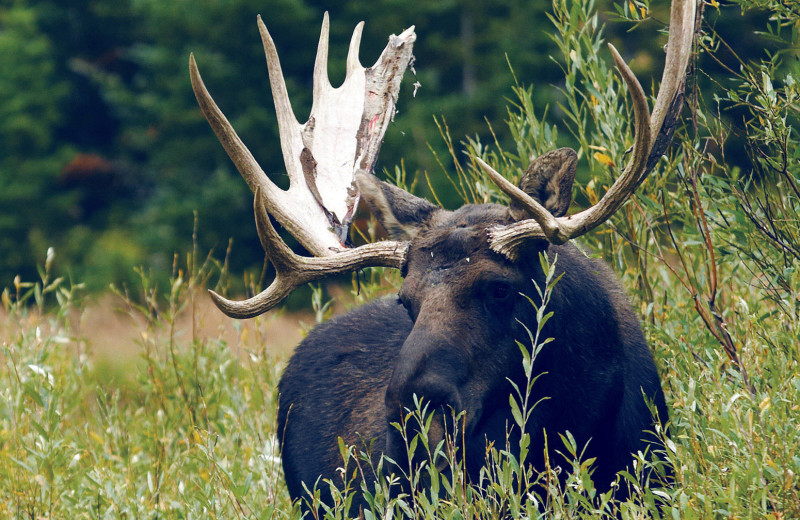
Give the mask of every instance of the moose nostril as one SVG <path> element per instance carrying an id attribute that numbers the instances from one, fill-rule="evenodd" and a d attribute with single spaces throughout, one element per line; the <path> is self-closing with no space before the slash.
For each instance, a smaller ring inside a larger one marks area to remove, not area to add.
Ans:
<path id="1" fill-rule="evenodd" d="M 449 415 L 452 409 L 455 413 L 459 413 L 461 410 L 461 404 L 457 393 L 453 391 L 436 394 L 431 394 L 431 397 L 423 400 L 423 403 L 428 403 L 428 411 L 432 412 L 438 410 L 442 410 L 445 414 Z"/>
<path id="2" fill-rule="evenodd" d="M 461 412 L 461 401 L 456 388 L 434 385 L 405 385 L 400 388 L 388 388 L 386 394 L 386 411 L 388 416 L 395 417 L 399 414 L 404 414 L 417 411 L 429 413 L 440 411 L 450 414 L 450 407 L 456 413 Z"/>

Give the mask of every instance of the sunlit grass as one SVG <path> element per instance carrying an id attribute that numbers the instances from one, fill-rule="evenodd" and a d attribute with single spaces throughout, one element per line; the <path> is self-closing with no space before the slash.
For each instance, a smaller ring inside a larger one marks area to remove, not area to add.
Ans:
<path id="1" fill-rule="evenodd" d="M 173 321 L 179 309 L 191 309 L 194 299 L 206 297 L 197 277 L 173 276 L 171 290 L 150 304 L 137 304 L 118 296 L 120 307 L 142 314 L 137 357 L 120 360 L 90 356 L 84 339 L 73 329 L 74 313 L 82 311 L 81 289 L 43 277 L 37 284 L 20 284 L 21 304 L 11 291 L 6 292 L 0 372 L 0 517 L 10 518 L 297 518 L 300 504 L 291 504 L 283 482 L 276 437 L 277 382 L 286 356 L 274 357 L 266 348 L 238 350 L 221 339 L 193 337 L 191 327 L 178 329 Z M 617 482 L 632 491 L 628 502 L 618 503 L 613 490 L 601 495 L 591 480 L 591 463 L 580 458 L 581 449 L 568 437 L 548 439 L 566 455 L 542 473 L 531 472 L 514 457 L 512 445 L 487 451 L 487 465 L 480 485 L 467 482 L 462 473 L 438 473 L 435 462 L 440 456 L 458 468 L 452 445 L 429 446 L 425 440 L 414 441 L 416 450 L 425 450 L 431 463 L 410 473 L 397 470 L 395 479 L 409 478 L 417 483 L 412 494 L 390 494 L 388 480 L 368 484 L 371 507 L 364 517 L 471 518 L 524 517 L 573 518 L 796 518 L 800 513 L 797 475 L 800 469 L 798 342 L 800 318 L 771 313 L 768 305 L 742 301 L 731 332 L 746 339 L 742 354 L 757 392 L 753 397 L 743 386 L 740 376 L 704 330 L 695 326 L 681 303 L 667 310 L 648 331 L 662 371 L 673 426 L 665 455 L 674 466 L 674 485 L 665 487 L 654 480 L 649 487 L 642 470 L 651 465 L 649 455 L 640 455 L 636 467 Z M 320 515 L 343 519 L 349 498 L 343 482 L 319 482 L 316 497 L 333 496 L 339 505 Z M 362 485 L 352 477 L 367 460 L 354 449 L 342 446 L 342 468 L 348 468 L 350 494 Z M 425 423 L 425 413 L 411 410 L 405 424 Z M 558 474 L 567 472 L 566 486 L 558 486 Z"/>
<path id="2" fill-rule="evenodd" d="M 72 327 L 74 307 L 80 308 L 79 287 L 65 288 L 62 280 L 50 291 L 51 283 L 44 276 L 42 282 L 19 288 L 32 294 L 45 293 L 40 304 L 30 306 L 7 293 L 0 375 L 3 396 L 0 414 L 0 515 L 4 518 L 124 518 L 249 517 L 270 507 L 287 515 L 292 509 L 281 481 L 274 428 L 276 381 L 282 365 L 264 348 L 242 352 L 218 338 L 193 338 L 192 331 L 174 327 L 177 311 L 205 294 L 196 277 L 186 282 L 174 276 L 169 297 L 141 304 L 117 296 L 119 307 L 141 318 L 137 357 L 119 360 L 88 355 L 86 342 Z M 46 312 L 44 297 L 58 293 L 59 301 Z"/>

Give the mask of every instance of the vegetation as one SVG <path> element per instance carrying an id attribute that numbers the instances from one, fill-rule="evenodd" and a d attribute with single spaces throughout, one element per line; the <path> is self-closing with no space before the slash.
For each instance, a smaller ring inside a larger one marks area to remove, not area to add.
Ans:
<path id="1" fill-rule="evenodd" d="M 10 286 L 16 274 L 31 280 L 36 274 L 34 266 L 52 245 L 59 253 L 58 272 L 83 281 L 92 291 L 105 289 L 109 282 L 134 284 L 133 268 L 145 264 L 157 273 L 168 273 L 173 253 L 190 249 L 195 211 L 201 232 L 197 239 L 200 249 L 222 256 L 232 238 L 234 246 L 230 260 L 233 270 L 260 269 L 261 247 L 248 223 L 252 222 L 252 207 L 246 187 L 200 113 L 189 84 L 188 55 L 194 52 L 209 88 L 263 167 L 281 187 L 286 185 L 274 111 L 268 90 L 267 71 L 255 21 L 260 12 L 277 43 L 295 112 L 301 120 L 310 111 L 311 77 L 322 12 L 331 11 L 330 75 L 335 85 L 343 79 L 346 51 L 355 23 L 366 20 L 360 59 L 366 64 L 374 63 L 389 37 L 416 23 L 419 40 L 415 49 L 417 77 L 408 72 L 398 105 L 400 112 L 385 138 L 380 169 L 404 161 L 410 171 L 438 168 L 428 146 L 445 153 L 432 118 L 443 115 L 461 134 L 488 133 L 483 118 L 502 122 L 512 79 L 504 52 L 522 78 L 537 78 L 544 87 L 536 100 L 540 108 L 553 99 L 550 84 L 560 80 L 557 66 L 546 58 L 553 47 L 545 33 L 530 30 L 524 20 L 542 19 L 548 1 L 506 0 L 491 2 L 322 2 L 311 0 L 164 2 L 153 0 L 14 0 L 0 4 L 0 93 L 5 101 L 0 109 L 0 136 L 4 142 L 0 156 L 0 246 L 6 253 L 0 257 L 0 287 Z"/>
<path id="2" fill-rule="evenodd" d="M 231 117 L 242 134 L 270 126 L 269 106 L 247 89 L 235 90 L 230 60 L 238 38 L 247 39 L 248 63 L 261 63 L 237 13 L 249 18 L 258 8 L 241 1 L 223 17 L 208 3 L 188 18 L 171 15 L 164 3 L 143 1 L 100 7 L 100 2 L 14 3 L 0 9 L 0 92 L 24 92 L 3 105 L 0 132 L 7 147 L 0 159 L 3 205 L 11 210 L 0 219 L 7 281 L 0 324 L 0 516 L 15 518 L 296 518 L 300 507 L 290 503 L 281 479 L 275 432 L 276 384 L 284 359 L 262 348 L 243 351 L 227 342 L 178 327 L 179 312 L 193 313 L 210 280 L 228 286 L 228 262 L 200 259 L 197 252 L 227 247 L 227 234 L 240 231 L 233 222 L 251 221 L 248 198 L 192 105 L 186 78 L 168 72 L 183 67 L 186 45 L 216 64 L 207 82 L 222 86 L 220 103 L 242 111 Z M 569 437 L 548 440 L 562 446 L 566 458 L 539 475 L 526 470 L 523 453 L 518 459 L 500 445 L 489 451 L 483 486 L 469 486 L 458 473 L 447 479 L 431 464 L 404 477 L 426 481 L 409 495 L 391 497 L 379 486 L 364 517 L 493 518 L 505 515 L 533 518 L 800 518 L 800 286 L 800 198 L 799 95 L 800 11 L 795 4 L 770 0 L 737 0 L 734 5 L 705 4 L 683 126 L 668 152 L 636 194 L 608 224 L 578 244 L 613 265 L 640 312 L 661 372 L 672 416 L 663 458 L 673 467 L 672 485 L 663 485 L 664 466 L 647 454 L 638 454 L 636 468 L 620 476 L 617 487 L 631 489 L 627 502 L 596 491 L 590 465 Z M 549 100 L 527 85 L 510 52 L 509 60 L 518 77 L 505 128 L 474 134 L 461 146 L 448 139 L 455 120 L 439 121 L 446 138 L 437 155 L 453 184 L 432 186 L 440 199 L 450 189 L 468 201 L 503 200 L 468 157 L 478 154 L 513 179 L 535 154 L 569 143 L 580 152 L 578 205 L 588 206 L 604 193 L 625 162 L 631 132 L 626 90 L 605 59 L 603 22 L 592 0 L 556 0 L 549 9 L 553 37 L 544 48 L 565 79 Z M 64 122 L 80 112 L 66 101 L 75 87 L 62 75 L 70 45 L 57 46 L 56 23 L 47 13 L 70 14 L 117 23 L 112 37 L 129 43 L 115 72 L 89 60 L 73 59 L 68 68 L 109 108 L 112 141 L 102 144 L 75 135 L 64 141 Z M 117 306 L 142 322 L 139 360 L 111 365 L 95 357 L 79 325 L 89 290 L 61 275 L 70 271 L 76 281 L 103 265 L 122 274 Z M 124 195 L 96 208 L 87 202 L 93 182 L 66 190 L 52 186 L 65 161 L 91 149 L 116 157 L 146 193 L 120 188 Z M 644 42 L 642 60 L 655 60 L 664 8 L 637 0 L 618 5 L 602 15 Z M 311 496 L 335 496 L 341 505 L 322 514 L 341 519 L 362 455 L 342 445 L 342 481 L 319 483 Z M 396 274 L 374 268 L 342 299 L 349 305 L 389 290 L 399 282 Z M 276 13 L 276 26 L 309 32 L 316 17 L 307 3 L 288 1 Z M 197 244 L 183 260 L 172 260 L 176 234 L 191 244 L 192 209 L 198 209 Z M 433 460 L 454 457 L 447 445 L 429 446 L 424 437 L 407 440 Z M 525 349 L 535 386 L 535 352 L 547 341 L 534 330 Z M 514 399 L 521 427 L 531 406 L 522 387 Z M 319 322 L 331 314 L 327 299 L 317 290 L 313 299 Z M 565 488 L 553 485 L 557 464 L 570 474 Z M 424 404 L 398 428 L 425 422 Z M 446 18 L 445 7 L 422 7 L 431 21 Z M 383 3 L 341 9 L 373 16 Z M 242 212 L 216 216 L 207 209 L 225 203 Z M 33 255 L 46 261 L 38 273 L 21 270 L 19 262 L 35 265 Z M 312 63 L 313 47 L 298 49 L 298 63 Z M 237 237 L 233 251 L 261 258 Z M 269 335 L 269 318 L 256 318 L 256 332 Z M 148 262 L 152 270 L 130 270 L 128 262 Z M 406 170 L 397 167 L 393 176 L 405 183 Z M 176 25 L 178 17 L 185 33 L 162 29 Z M 758 35 L 741 30 L 760 23 Z"/>

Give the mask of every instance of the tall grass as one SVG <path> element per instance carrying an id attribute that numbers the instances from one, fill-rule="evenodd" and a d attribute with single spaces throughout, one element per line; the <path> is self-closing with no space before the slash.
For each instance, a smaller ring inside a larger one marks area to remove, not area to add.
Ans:
<path id="1" fill-rule="evenodd" d="M 0 404 L 0 518 L 258 518 L 291 516 L 292 506 L 283 487 L 275 437 L 275 389 L 281 363 L 264 350 L 237 356 L 230 346 L 219 340 L 192 338 L 192 331 L 176 329 L 177 312 L 205 292 L 201 284 L 205 275 L 196 273 L 185 281 L 180 270 L 172 277 L 170 291 L 161 297 L 144 277 L 141 295 L 134 299 L 118 295 L 119 310 L 144 317 L 138 359 L 120 366 L 97 362 L 87 351 L 87 345 L 71 326 L 71 314 L 81 309 L 80 287 L 53 286 L 44 275 L 39 283 L 19 284 L 19 289 L 36 296 L 37 306 L 28 306 L 24 293 L 18 298 L 6 292 L 0 371 L 3 398 Z M 59 298 L 49 310 L 42 312 L 51 294 Z"/>
<path id="2" fill-rule="evenodd" d="M 237 356 L 231 347 L 218 339 L 194 339 L 190 330 L 175 329 L 176 311 L 201 296 L 203 276 L 173 275 L 170 292 L 143 306 L 119 295 L 120 310 L 147 315 L 141 331 L 140 356 L 135 362 L 113 368 L 96 362 L 68 318 L 82 307 L 81 287 L 49 280 L 46 268 L 37 283 L 18 283 L 19 298 L 6 290 L 0 372 L 0 517 L 11 518 L 299 518 L 299 504 L 290 502 L 283 483 L 276 441 L 276 384 L 284 361 L 260 350 Z M 407 429 L 411 452 L 425 453 L 428 463 L 406 471 L 408 461 L 391 461 L 394 477 L 366 485 L 371 509 L 362 512 L 365 518 L 413 517 L 418 518 L 795 518 L 799 517 L 800 426 L 799 315 L 774 314 L 771 304 L 743 295 L 736 305 L 730 334 L 744 340 L 739 353 L 749 369 L 756 394 L 748 392 L 735 368 L 710 334 L 690 320 L 691 303 L 676 301 L 647 330 L 664 377 L 673 430 L 664 454 L 674 469 L 674 484 L 666 487 L 645 480 L 653 463 L 647 454 L 639 454 L 632 472 L 619 476 L 618 487 L 600 494 L 591 479 L 591 461 L 581 459 L 581 449 L 569 436 L 547 439 L 561 447 L 565 457 L 537 474 L 524 465 L 525 452 L 543 447 L 525 445 L 521 456 L 511 445 L 489 449 L 481 483 L 469 483 L 459 469 L 453 431 L 448 442 L 433 446 L 413 434 L 429 425 L 424 402 L 396 427 Z M 337 507 L 319 510 L 320 517 L 345 518 L 367 456 L 341 445 L 343 481 L 318 483 L 308 500 L 334 496 Z M 533 330 L 530 345 L 521 345 L 529 361 L 544 341 Z M 524 425 L 526 388 L 514 396 L 520 426 Z M 410 478 L 411 494 L 390 494 L 389 485 Z M 615 500 L 615 490 L 623 486 L 631 492 L 626 503 Z M 448 461 L 450 471 L 437 470 L 439 459 Z M 565 487 L 558 484 L 562 472 L 567 474 Z"/>
<path id="3" fill-rule="evenodd" d="M 488 450 L 481 482 L 467 482 L 455 452 L 458 415 L 449 441 L 431 446 L 424 434 L 429 415 L 423 402 L 396 427 L 406 430 L 409 452 L 425 453 L 423 467 L 408 467 L 408 461 L 381 461 L 394 476 L 366 483 L 367 518 L 547 518 L 800 519 L 800 282 L 795 259 L 798 197 L 790 187 L 799 181 L 796 128 L 798 85 L 779 54 L 756 66 L 744 63 L 712 105 L 696 92 L 690 97 L 692 126 L 677 131 L 675 145 L 635 196 L 604 229 L 583 239 L 578 245 L 611 263 L 633 297 L 661 373 L 672 421 L 661 459 L 672 467 L 672 484 L 663 486 L 664 466 L 648 453 L 634 454 L 635 464 L 608 493 L 600 493 L 593 482 L 591 462 L 569 435 L 549 439 L 565 456 L 535 473 L 523 462 L 537 446 L 495 446 Z M 159 287 L 147 271 L 139 271 L 140 288 L 116 292 L 117 306 L 140 322 L 137 359 L 98 361 L 78 324 L 86 302 L 81 285 L 52 276 L 54 255 L 49 253 L 36 281 L 18 279 L 2 293 L 0 335 L 0 518 L 26 519 L 165 518 L 299 518 L 301 505 L 290 501 L 283 482 L 276 439 L 276 386 L 285 360 L 261 347 L 244 352 L 221 338 L 197 335 L 197 306 L 216 264 L 197 262 L 196 250 L 170 272 L 154 275 L 170 280 Z M 583 166 L 592 177 L 578 188 L 579 203 L 594 203 L 619 172 L 630 135 L 624 87 L 601 59 L 602 28 L 591 0 L 555 1 L 551 18 L 566 79 L 560 106 Z M 508 123 L 517 142 L 514 150 L 467 140 L 469 154 L 482 156 L 512 179 L 532 157 L 555 146 L 559 130 L 532 112 L 531 91 L 518 84 Z M 315 509 L 317 517 L 344 518 L 369 458 L 342 444 L 342 479 L 311 486 L 307 500 L 313 505 L 330 496 L 335 507 Z M 719 112 L 725 99 L 752 115 L 743 133 L 756 168 L 749 174 L 725 163 L 724 143 L 732 129 Z M 455 186 L 469 201 L 503 200 L 469 160 L 462 160 L 450 141 Z M 769 34 L 796 45 L 798 12 L 780 1 L 739 2 L 744 10 L 757 4 L 771 13 Z M 398 286 L 398 276 L 376 268 L 354 283 L 350 302 L 359 303 Z M 638 1 L 621 4 L 617 15 L 636 25 L 650 14 L 650 3 Z M 522 345 L 531 384 L 535 384 L 535 352 L 547 340 L 532 329 L 529 345 Z M 517 428 L 525 426 L 527 388 L 511 396 Z M 697 48 L 712 54 L 725 43 L 706 25 Z M 318 289 L 312 295 L 317 322 L 328 318 L 332 308 Z M 269 331 L 268 318 L 257 318 L 257 331 Z M 398 495 L 388 489 L 402 480 L 410 481 Z M 177 319 L 182 311 L 194 318 L 182 327 Z M 624 487 L 629 498 L 621 502 L 617 490 Z"/>

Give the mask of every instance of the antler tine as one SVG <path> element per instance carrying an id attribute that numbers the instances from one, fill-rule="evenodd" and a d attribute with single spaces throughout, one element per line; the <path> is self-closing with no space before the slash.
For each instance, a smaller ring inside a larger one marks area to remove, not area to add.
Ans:
<path id="1" fill-rule="evenodd" d="M 353 33 L 349 47 L 346 63 L 346 77 L 348 77 L 358 70 L 362 68 L 359 57 L 359 52 L 362 35 L 364 25 L 364 21 L 358 23 Z"/>
<path id="2" fill-rule="evenodd" d="M 269 199 L 262 196 L 258 189 L 254 195 L 254 210 L 257 234 L 259 238 L 261 245 L 270 261 L 277 272 L 291 272 L 295 266 L 294 257 L 297 256 L 293 252 L 285 243 L 275 229 L 270 220 L 269 215 Z"/>
<path id="3" fill-rule="evenodd" d="M 260 15 L 257 16 L 257 23 L 267 61 L 269 78 L 278 122 L 280 140 L 285 164 L 290 178 L 290 182 L 297 182 L 295 172 L 299 171 L 297 160 L 291 153 L 293 148 L 292 144 L 298 133 L 295 129 L 300 126 L 294 114 L 289 98 L 276 47 L 270 34 Z"/>
<path id="4" fill-rule="evenodd" d="M 268 67 L 268 72 L 275 106 L 278 117 L 279 125 L 291 123 L 299 124 L 293 112 L 289 98 L 277 50 L 273 40 L 260 15 L 257 15 L 257 23 L 263 46 Z M 283 140 L 283 130 L 281 130 L 281 140 Z"/>
<path id="5" fill-rule="evenodd" d="M 608 220 L 631 195 L 644 175 L 647 162 L 652 146 L 651 122 L 649 109 L 645 94 L 638 80 L 619 54 L 614 46 L 609 44 L 610 51 L 620 73 L 627 86 L 633 102 L 634 118 L 634 143 L 630 160 L 622 173 L 608 190 L 597 204 L 565 221 L 563 237 L 565 241 L 584 234 L 598 225 Z"/>
<path id="6" fill-rule="evenodd" d="M 551 243 L 560 244 L 585 233 L 609 218 L 625 200 L 640 178 L 641 174 L 645 169 L 651 145 L 650 116 L 644 91 L 633 73 L 621 57 L 614 46 L 609 44 L 610 51 L 620 73 L 628 88 L 633 100 L 635 137 L 631 159 L 621 175 L 598 203 L 588 210 L 568 219 L 556 218 L 536 200 L 511 183 L 477 156 L 476 161 L 499 188 L 526 208 L 546 239 Z"/>
<path id="7" fill-rule="evenodd" d="M 659 91 L 653 110 L 651 121 L 651 131 L 653 136 L 657 135 L 661 129 L 676 94 L 682 90 L 682 85 L 685 79 L 687 67 L 694 41 L 696 6 L 695 0 L 675 0 L 672 5 L 666 58 Z"/>
<path id="8" fill-rule="evenodd" d="M 504 177 L 487 163 L 477 156 L 474 158 L 477 163 L 497 186 L 511 198 L 518 201 L 528 212 L 536 223 L 538 223 L 545 237 L 551 242 L 558 240 L 560 230 L 558 220 L 543 206 L 535 199 L 527 194 Z"/>
<path id="9" fill-rule="evenodd" d="M 544 238 L 556 245 L 586 233 L 610 218 L 644 180 L 655 163 L 654 154 L 660 155 L 671 137 L 671 131 L 679 115 L 679 110 L 670 110 L 681 95 L 694 35 L 695 0 L 673 0 L 671 12 L 671 20 L 665 68 L 653 115 L 650 115 L 646 97 L 638 80 L 613 46 L 609 44 L 612 56 L 632 98 L 635 119 L 634 128 L 635 135 L 632 155 L 624 171 L 598 203 L 588 209 L 571 216 L 555 218 L 531 197 L 507 182 L 501 183 L 496 180 L 500 175 L 478 158 L 478 163 L 501 189 L 528 209 L 533 218 L 505 226 L 498 226 L 488 231 L 492 249 L 513 260 L 517 258 L 520 245 L 529 238 Z M 663 141 L 656 147 L 657 137 Z M 675 121 L 665 121 L 668 116 Z"/>
<path id="10" fill-rule="evenodd" d="M 247 147 L 242 141 L 230 123 L 214 101 L 206 88 L 198 69 L 193 53 L 190 56 L 189 64 L 191 83 L 195 96 L 204 115 L 237 169 L 253 191 L 259 189 L 268 197 L 274 196 L 279 189 L 267 177 Z"/>
<path id="11" fill-rule="evenodd" d="M 263 248 L 276 271 L 276 277 L 268 288 L 255 297 L 244 301 L 235 301 L 229 300 L 210 289 L 209 293 L 213 301 L 222 312 L 231 317 L 241 319 L 257 316 L 276 305 L 292 292 L 299 284 L 293 283 L 291 275 L 296 265 L 295 255 L 280 237 L 270 222 L 265 206 L 265 202 L 258 188 L 254 196 L 254 210 L 258 235 Z"/>
<path id="12" fill-rule="evenodd" d="M 639 173 L 645 168 L 646 163 L 652 143 L 651 117 L 646 96 L 640 83 L 613 45 L 609 42 L 608 46 L 620 74 L 627 86 L 633 102 L 634 118 L 634 142 L 631 157 L 622 177 L 638 178 Z M 618 181 L 614 184 L 624 184 Z M 613 185 L 609 192 L 613 190 Z"/>
<path id="13" fill-rule="evenodd" d="M 313 100 L 319 100 L 323 91 L 332 88 L 328 76 L 328 60 L 329 38 L 329 16 L 327 10 L 324 14 L 323 19 L 315 62 L 315 66 L 313 74 Z M 314 106 L 311 111 L 314 112 Z"/>
<path id="14" fill-rule="evenodd" d="M 354 271 L 366 267 L 378 266 L 382 267 L 401 268 L 408 249 L 408 242 L 386 241 L 368 244 L 341 252 L 332 257 L 305 257 L 295 254 L 283 241 L 271 223 L 266 205 L 266 201 L 257 189 L 254 199 L 254 211 L 259 238 L 266 253 L 276 272 L 275 278 L 268 288 L 250 299 L 239 301 L 229 300 L 209 289 L 210 296 L 219 309 L 231 318 L 245 319 L 257 316 L 273 308 L 294 290 L 301 285 L 333 275 Z"/>

